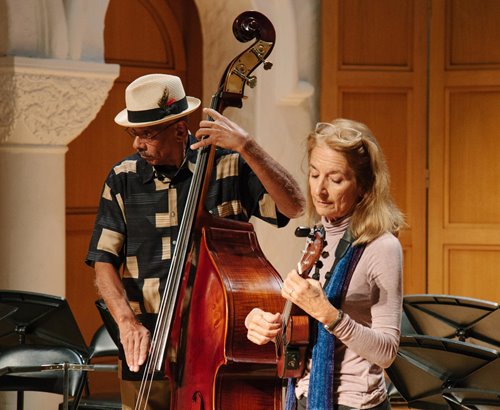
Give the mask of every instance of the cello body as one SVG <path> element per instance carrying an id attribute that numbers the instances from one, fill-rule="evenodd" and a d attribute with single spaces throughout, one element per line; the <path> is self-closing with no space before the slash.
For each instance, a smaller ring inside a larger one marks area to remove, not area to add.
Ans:
<path id="1" fill-rule="evenodd" d="M 188 317 L 187 322 L 177 335 L 178 345 L 170 344 L 168 350 L 172 349 L 182 356 L 174 366 L 167 370 L 174 384 L 172 394 L 172 409 L 215 409 L 219 410 L 234 409 L 281 409 L 281 381 L 276 374 L 276 357 L 273 345 L 259 346 L 246 339 L 245 317 L 253 307 L 258 306 L 268 311 L 279 312 L 283 307 L 284 301 L 281 297 L 281 277 L 264 257 L 251 224 L 222 219 L 208 216 L 211 222 L 202 229 L 197 265 L 202 274 L 195 274 L 193 280 L 187 279 L 184 294 L 184 306 L 178 312 L 178 323 L 182 323 L 182 317 Z"/>

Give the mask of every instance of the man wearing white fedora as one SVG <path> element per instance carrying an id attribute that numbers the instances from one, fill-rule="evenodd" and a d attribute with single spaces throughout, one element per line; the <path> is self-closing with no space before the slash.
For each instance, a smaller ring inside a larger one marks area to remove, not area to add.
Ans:
<path id="1" fill-rule="evenodd" d="M 202 120 L 195 136 L 189 133 L 186 120 L 188 115 L 200 106 L 200 100 L 186 95 L 181 80 L 176 76 L 164 74 L 152 74 L 138 78 L 127 87 L 125 94 L 126 108 L 115 117 L 115 121 L 131 136 L 136 153 L 116 163 L 106 178 L 86 261 L 95 271 L 97 288 L 118 326 L 120 339 L 121 383 L 123 409 L 133 408 L 136 400 L 136 392 L 142 376 L 140 370 L 146 359 L 161 297 L 166 281 L 191 180 L 197 149 L 204 145 L 215 143 L 218 147 L 215 160 L 216 170 L 207 194 L 206 209 L 214 215 L 246 221 L 253 215 L 279 227 L 287 224 L 289 219 L 300 216 L 304 208 L 305 200 L 297 183 L 289 173 L 263 150 L 247 132 L 224 116 L 211 109 L 203 109 L 214 121 Z M 168 409 L 168 384 L 158 379 L 155 383 L 148 402 L 149 409 Z"/>

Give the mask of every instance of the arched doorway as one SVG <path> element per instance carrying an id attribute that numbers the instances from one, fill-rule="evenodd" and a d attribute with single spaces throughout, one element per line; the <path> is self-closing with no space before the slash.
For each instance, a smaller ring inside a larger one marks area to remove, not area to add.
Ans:
<path id="1" fill-rule="evenodd" d="M 106 63 L 120 64 L 120 73 L 104 105 L 94 120 L 81 135 L 70 144 L 66 160 L 66 296 L 87 342 L 101 322 L 94 303 L 98 296 L 95 291 L 93 271 L 83 263 L 94 222 L 103 181 L 113 164 L 121 158 L 132 152 L 131 141 L 113 120 L 115 115 L 125 107 L 124 90 L 131 81 L 142 75 L 152 73 L 165 73 L 177 75 L 182 78 L 187 94 L 200 97 L 202 92 L 202 56 L 200 23 L 196 6 L 192 0 L 178 1 L 143 0 L 110 0 L 106 16 L 104 36 Z M 194 116 L 191 127 L 200 119 Z"/>

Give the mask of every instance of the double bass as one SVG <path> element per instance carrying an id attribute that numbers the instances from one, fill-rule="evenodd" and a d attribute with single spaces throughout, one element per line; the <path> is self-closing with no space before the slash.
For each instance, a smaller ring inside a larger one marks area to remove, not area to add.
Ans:
<path id="1" fill-rule="evenodd" d="M 199 149 L 195 168 L 164 293 L 161 302 L 156 326 L 136 409 L 145 409 L 153 371 L 163 371 L 171 386 L 171 409 L 210 409 L 227 410 L 248 409 L 281 409 L 282 384 L 276 373 L 276 357 L 272 346 L 264 347 L 255 345 L 247 339 L 243 320 L 253 307 L 258 306 L 270 311 L 280 311 L 284 305 L 281 296 L 281 277 L 263 255 L 251 224 L 216 217 L 205 211 L 204 202 L 214 162 L 216 147 L 211 145 Z M 272 23 L 262 13 L 248 11 L 238 15 L 233 24 L 233 33 L 240 42 L 256 41 L 231 61 L 224 72 L 217 91 L 212 99 L 211 107 L 221 113 L 227 106 L 241 108 L 245 85 L 255 86 L 256 77 L 251 74 L 261 64 L 268 70 L 272 65 L 265 60 L 274 47 L 275 33 Z"/>

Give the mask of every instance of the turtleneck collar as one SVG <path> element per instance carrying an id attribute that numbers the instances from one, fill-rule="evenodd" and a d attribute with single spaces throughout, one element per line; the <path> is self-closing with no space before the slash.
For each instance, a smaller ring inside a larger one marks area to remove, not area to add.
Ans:
<path id="1" fill-rule="evenodd" d="M 328 236 L 335 236 L 345 231 L 349 225 L 351 220 L 351 215 L 348 215 L 340 219 L 333 221 L 329 221 L 326 217 L 322 217 L 321 220 L 322 223 Z"/>

